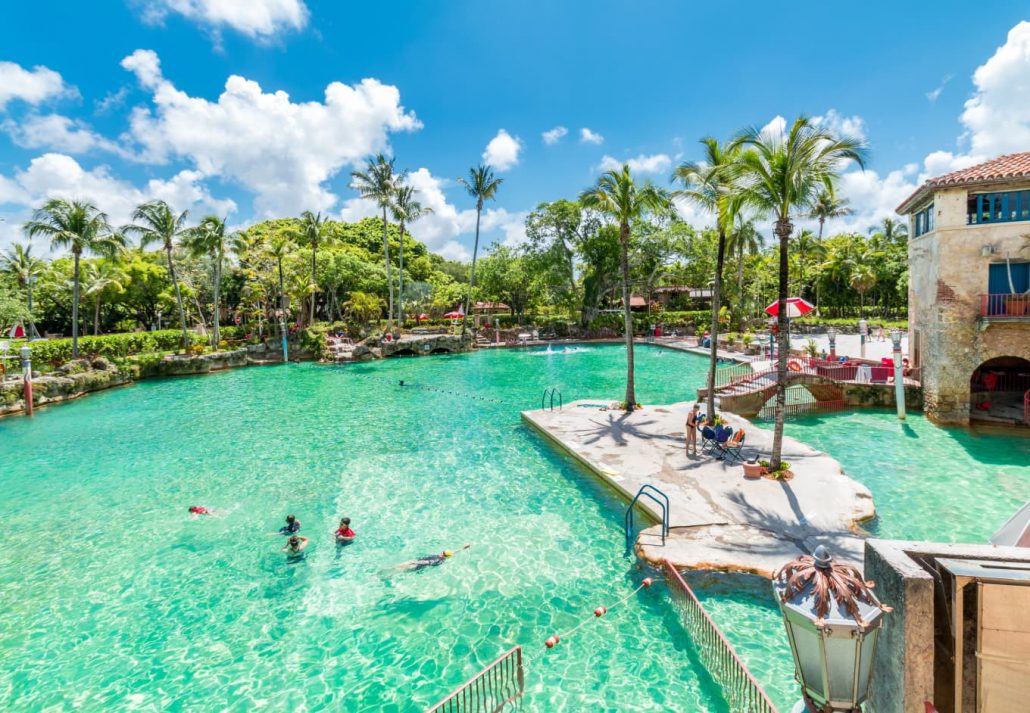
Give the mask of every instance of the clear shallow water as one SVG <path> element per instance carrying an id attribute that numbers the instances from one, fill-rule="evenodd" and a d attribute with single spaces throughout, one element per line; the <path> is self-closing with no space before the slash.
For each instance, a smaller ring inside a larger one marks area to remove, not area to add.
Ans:
<path id="1" fill-rule="evenodd" d="M 560 457 L 519 423 L 518 409 L 538 406 L 543 386 L 560 383 L 565 399 L 622 397 L 622 348 L 592 346 L 588 352 L 541 357 L 528 352 L 491 352 L 333 368 L 313 365 L 255 368 L 202 377 L 146 382 L 38 412 L 37 417 L 0 420 L 0 488 L 6 495 L 4 547 L 0 549 L 0 709 L 277 710 L 418 711 L 431 704 L 514 643 L 524 644 L 527 670 L 526 710 L 725 711 L 725 703 L 696 660 L 662 585 L 641 592 L 600 620 L 592 620 L 592 609 L 627 596 L 645 575 L 623 557 L 622 502 Z M 792 672 L 779 621 L 765 588 L 723 587 L 711 604 L 763 681 L 787 700 Z M 689 398 L 706 364 L 696 356 L 642 347 L 638 352 L 638 397 L 649 403 Z M 296 513 L 312 542 L 306 561 L 287 565 L 274 532 L 287 512 Z M 473 546 L 443 566 L 415 574 L 387 575 L 392 564 L 468 542 Z M 330 534 L 343 514 L 352 517 L 359 542 L 338 552 Z M 546 654 L 541 642 L 587 618 L 592 621 Z M 220 517 L 189 519 L 191 503 L 222 509 Z M 396 387 L 398 379 L 437 390 Z"/>

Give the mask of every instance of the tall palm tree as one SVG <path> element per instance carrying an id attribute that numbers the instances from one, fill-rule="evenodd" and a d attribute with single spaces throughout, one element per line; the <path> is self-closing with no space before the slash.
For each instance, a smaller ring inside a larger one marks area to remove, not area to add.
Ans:
<path id="1" fill-rule="evenodd" d="M 473 256 L 469 281 L 469 286 L 465 301 L 465 306 L 462 324 L 462 335 L 465 335 L 470 303 L 475 283 L 475 272 L 478 248 L 481 215 L 485 200 L 494 200 L 503 179 L 495 176 L 491 167 L 484 164 L 470 169 L 468 178 L 458 178 L 459 182 L 464 186 L 468 194 L 476 200 L 476 206 L 477 214 Z"/>
<path id="2" fill-rule="evenodd" d="M 822 241 L 824 227 L 826 220 L 850 215 L 854 212 L 849 206 L 849 200 L 837 196 L 831 183 L 829 188 L 820 191 L 816 197 L 809 212 L 808 217 L 817 219 L 819 224 L 818 241 Z M 817 281 L 815 287 L 816 314 L 819 314 L 821 308 L 819 292 L 819 282 Z"/>
<path id="3" fill-rule="evenodd" d="M 176 243 L 186 235 L 187 210 L 176 214 L 168 204 L 160 199 L 138 205 L 132 216 L 133 223 L 123 230 L 139 235 L 141 249 L 153 243 L 159 243 L 165 251 L 169 275 L 174 287 L 182 332 L 181 342 L 184 349 L 191 344 L 181 291 L 174 264 L 173 253 Z"/>
<path id="4" fill-rule="evenodd" d="M 883 219 L 879 225 L 873 226 L 868 230 L 874 237 L 878 237 L 878 241 L 890 244 L 901 244 L 908 238 L 908 228 L 904 221 L 897 220 L 888 216 Z"/>
<path id="5" fill-rule="evenodd" d="M 83 289 L 85 296 L 93 296 L 94 306 L 93 332 L 94 336 L 99 335 L 99 321 L 102 302 L 105 292 L 110 289 L 117 293 L 123 291 L 127 276 L 114 261 L 88 262 L 85 271 Z"/>
<path id="6" fill-rule="evenodd" d="M 864 297 L 867 291 L 875 285 L 876 281 L 876 274 L 872 266 L 868 263 L 863 261 L 852 266 L 851 273 L 849 279 L 849 285 L 859 293 L 860 301 L 860 318 L 865 319 L 864 302 Z"/>
<path id="7" fill-rule="evenodd" d="M 809 229 L 803 229 L 790 239 L 791 246 L 797 257 L 798 277 L 798 296 L 804 296 L 806 274 L 806 269 L 812 260 L 821 262 L 825 251 L 820 251 L 822 244 L 818 242 L 815 235 Z"/>
<path id="8" fill-rule="evenodd" d="M 602 175 L 595 186 L 583 192 L 579 200 L 584 207 L 606 215 L 619 224 L 620 263 L 622 276 L 622 291 L 624 314 L 624 323 L 627 358 L 627 376 L 625 406 L 627 412 L 633 411 L 636 405 L 634 375 L 633 330 L 631 306 L 629 263 L 630 223 L 651 212 L 667 210 L 670 205 L 669 195 L 663 190 L 649 184 L 637 187 L 634 182 L 627 163 L 619 170 L 611 170 Z"/>
<path id="9" fill-rule="evenodd" d="M 311 298 L 309 323 L 313 324 L 315 320 L 315 311 L 317 290 L 316 259 L 318 247 L 325 241 L 325 227 L 326 219 L 322 218 L 320 212 L 316 214 L 305 210 L 301 215 L 301 243 L 311 248 Z"/>
<path id="10" fill-rule="evenodd" d="M 399 259 L 398 322 L 403 326 L 404 322 L 404 248 L 405 225 L 416 221 L 425 215 L 433 213 L 432 208 L 424 206 L 414 198 L 415 187 L 402 184 L 397 186 L 395 197 L 391 205 L 391 213 L 399 225 L 400 238 Z"/>
<path id="11" fill-rule="evenodd" d="M 387 213 L 394 201 L 396 193 L 396 187 L 403 177 L 396 174 L 394 167 L 394 159 L 388 159 L 381 153 L 367 160 L 365 171 L 352 171 L 352 186 L 364 198 L 373 201 L 382 209 L 384 258 L 386 265 L 388 288 L 388 310 L 387 329 L 392 332 L 394 309 L 394 290 L 389 250 Z"/>
<path id="12" fill-rule="evenodd" d="M 733 176 L 732 171 L 738 151 L 733 147 L 721 145 L 715 138 L 707 137 L 700 141 L 704 147 L 704 162 L 685 162 L 675 169 L 673 180 L 681 183 L 684 187 L 673 192 L 673 198 L 682 198 L 715 216 L 718 235 L 717 260 L 712 292 L 712 312 L 710 345 L 711 349 L 707 385 L 707 414 L 715 414 L 714 397 L 718 351 L 719 318 L 721 307 L 722 277 L 725 261 L 727 235 L 733 231 L 733 224 L 741 204 L 733 192 Z"/>
<path id="13" fill-rule="evenodd" d="M 34 338 L 40 336 L 34 324 L 33 313 L 33 285 L 37 276 L 41 273 L 45 265 L 44 261 L 31 255 L 31 245 L 27 243 L 25 245 L 15 244 L 6 251 L 0 258 L 0 271 L 12 277 L 18 285 L 26 290 L 29 328 L 29 337 Z"/>
<path id="14" fill-rule="evenodd" d="M 279 297 L 279 308 L 284 319 L 287 311 L 286 295 L 284 281 L 283 261 L 292 251 L 296 244 L 289 235 L 282 232 L 271 237 L 263 247 L 267 255 L 275 260 L 277 265 Z"/>
<path id="15" fill-rule="evenodd" d="M 765 132 L 757 128 L 746 129 L 733 142 L 742 148 L 736 172 L 744 201 L 759 211 L 774 217 L 774 231 L 779 243 L 778 306 L 778 332 L 779 350 L 774 438 L 770 463 L 774 470 L 780 467 L 786 402 L 786 383 L 788 355 L 786 301 L 788 294 L 789 268 L 788 261 L 789 239 L 793 229 L 792 216 L 799 211 L 810 211 L 820 191 L 831 190 L 845 162 L 854 161 L 863 169 L 867 150 L 861 140 L 836 134 L 831 130 L 816 125 L 807 117 L 799 116 L 786 132 Z"/>
<path id="16" fill-rule="evenodd" d="M 39 236 L 48 239 L 52 247 L 70 249 L 73 255 L 72 350 L 73 359 L 78 357 L 80 282 L 80 261 L 83 254 L 113 257 L 125 246 L 124 236 L 111 228 L 107 215 L 101 212 L 92 203 L 53 198 L 34 212 L 32 219 L 23 226 L 30 239 Z"/>
<path id="17" fill-rule="evenodd" d="M 198 225 L 186 234 L 184 244 L 194 258 L 209 256 L 213 264 L 213 299 L 214 305 L 212 323 L 212 346 L 216 347 L 220 341 L 220 291 L 226 251 L 234 239 L 227 234 L 225 220 L 211 215 L 203 218 Z"/>
<path id="18" fill-rule="evenodd" d="M 737 291 L 742 303 L 744 294 L 743 281 L 743 276 L 745 260 L 745 255 L 757 255 L 764 245 L 764 239 L 755 226 L 754 220 L 738 220 L 731 234 L 727 235 L 727 251 L 736 257 L 737 279 Z"/>

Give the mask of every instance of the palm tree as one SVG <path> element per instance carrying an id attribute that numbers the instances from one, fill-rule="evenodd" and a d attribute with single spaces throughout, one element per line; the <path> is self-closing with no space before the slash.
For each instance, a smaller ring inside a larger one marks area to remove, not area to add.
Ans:
<path id="1" fill-rule="evenodd" d="M 858 262 L 851 267 L 851 271 L 849 279 L 849 285 L 859 293 L 860 299 L 860 318 L 865 319 L 864 304 L 864 294 L 876 284 L 876 274 L 872 266 L 867 262 L 863 260 Z"/>
<path id="2" fill-rule="evenodd" d="M 388 307 L 387 329 L 392 332 L 393 322 L 394 288 L 389 250 L 387 212 L 393 204 L 396 193 L 396 187 L 403 177 L 396 174 L 394 167 L 394 159 L 387 160 L 381 152 L 367 161 L 365 171 L 353 171 L 351 175 L 353 180 L 351 186 L 356 189 L 363 198 L 374 201 L 382 209 L 384 259 L 386 264 L 389 302 Z"/>
<path id="3" fill-rule="evenodd" d="M 734 197 L 732 169 L 738 152 L 735 148 L 720 145 L 715 138 L 707 137 L 701 140 L 705 156 L 703 163 L 685 162 L 675 169 L 673 179 L 682 183 L 683 188 L 673 192 L 674 197 L 683 198 L 715 216 L 718 235 L 717 259 L 712 291 L 711 347 L 707 386 L 707 413 L 715 414 L 714 397 L 718 351 L 719 318 L 721 306 L 722 280 L 728 234 L 733 232 L 733 224 L 740 207 L 739 201 Z"/>
<path id="4" fill-rule="evenodd" d="M 634 377 L 633 326 L 631 311 L 629 263 L 630 223 L 650 212 L 666 210 L 670 207 L 670 196 L 664 191 L 650 184 L 638 188 L 633 181 L 628 164 L 624 164 L 620 170 L 609 171 L 602 175 L 595 186 L 583 192 L 580 197 L 580 203 L 586 208 L 595 210 L 615 220 L 619 225 L 620 261 L 622 276 L 622 290 L 627 361 L 627 376 L 625 406 L 627 412 L 633 411 L 636 406 Z"/>
<path id="5" fill-rule="evenodd" d="M 48 238 L 52 247 L 70 249 L 74 258 L 73 277 L 72 328 L 72 357 L 78 358 L 80 259 L 85 254 L 113 257 L 125 246 L 123 235 L 111 229 L 107 216 L 90 203 L 53 198 L 34 212 L 32 219 L 23 226 L 30 239 L 39 236 Z"/>
<path id="6" fill-rule="evenodd" d="M 404 322 L 404 256 L 403 249 L 404 245 L 405 225 L 416 221 L 423 216 L 434 212 L 432 208 L 426 207 L 414 198 L 414 187 L 402 184 L 397 186 L 395 197 L 391 205 L 391 213 L 399 225 L 400 237 L 399 260 L 398 316 L 399 323 L 403 326 Z"/>
<path id="7" fill-rule="evenodd" d="M 15 244 L 0 257 L 0 271 L 12 277 L 18 285 L 26 290 L 30 339 L 39 336 L 34 323 L 33 314 L 33 284 L 36 278 L 42 271 L 45 264 L 43 260 L 31 256 L 31 244 Z"/>
<path id="8" fill-rule="evenodd" d="M 287 312 L 286 295 L 284 283 L 283 261 L 292 251 L 295 245 L 290 236 L 284 233 L 280 233 L 271 237 L 263 247 L 266 254 L 276 260 L 278 275 L 279 301 L 279 308 L 281 312 L 281 316 L 285 319 Z"/>
<path id="9" fill-rule="evenodd" d="M 212 346 L 216 347 L 220 341 L 220 291 L 226 251 L 234 238 L 226 234 L 225 220 L 212 215 L 204 217 L 196 227 L 188 232 L 183 242 L 194 258 L 210 256 L 213 262 L 213 298 L 214 306 L 212 324 Z"/>
<path id="10" fill-rule="evenodd" d="M 127 275 L 114 262 L 108 261 L 86 263 L 86 267 L 83 287 L 85 295 L 94 297 L 94 309 L 93 332 L 94 336 L 99 335 L 99 321 L 102 302 L 105 291 L 112 287 L 115 293 L 123 292 Z"/>
<path id="11" fill-rule="evenodd" d="M 126 227 L 124 231 L 139 234 L 141 249 L 153 243 L 160 243 L 166 254 L 168 272 L 174 288 L 182 332 L 181 342 L 184 349 L 189 347 L 190 339 L 182 296 L 174 265 L 173 252 L 176 242 L 183 238 L 187 232 L 186 223 L 188 212 L 184 211 L 177 215 L 165 201 L 155 200 L 139 205 L 131 217 L 134 223 Z"/>
<path id="12" fill-rule="evenodd" d="M 326 220 L 322 218 L 320 212 L 316 214 L 309 211 L 304 211 L 301 216 L 301 244 L 311 247 L 311 279 L 310 286 L 311 298 L 309 324 L 313 324 L 315 320 L 315 312 L 317 288 L 316 265 L 316 256 L 319 245 L 325 240 L 325 226 Z M 280 293 L 283 287 L 280 283 Z"/>
<path id="13" fill-rule="evenodd" d="M 746 220 L 735 225 L 733 232 L 727 238 L 727 251 L 737 257 L 737 291 L 743 303 L 743 274 L 745 259 L 745 255 L 757 255 L 764 245 L 764 240 L 761 234 L 757 231 L 753 220 Z"/>
<path id="14" fill-rule="evenodd" d="M 885 217 L 879 225 L 873 226 L 868 231 L 875 236 L 879 236 L 881 240 L 887 243 L 895 243 L 900 245 L 908 236 L 908 229 L 906 224 L 902 221 L 896 220 L 890 217 Z"/>
<path id="15" fill-rule="evenodd" d="M 809 229 L 803 229 L 789 240 L 797 257 L 798 277 L 798 296 L 804 296 L 805 284 L 805 272 L 810 260 L 821 262 L 825 253 L 822 243 L 817 241 L 816 237 Z"/>
<path id="16" fill-rule="evenodd" d="M 822 241 L 825 220 L 851 215 L 853 211 L 849 206 L 849 201 L 835 195 L 832 185 L 828 188 L 820 191 L 811 205 L 808 217 L 817 219 L 819 224 L 818 240 Z"/>
<path id="17" fill-rule="evenodd" d="M 807 117 L 799 116 L 785 133 L 769 133 L 757 128 L 746 129 L 733 142 L 742 148 L 737 173 L 743 200 L 757 210 L 775 218 L 774 231 L 779 243 L 778 306 L 778 330 L 779 350 L 774 438 L 770 463 L 773 470 L 780 468 L 786 401 L 786 383 L 788 355 L 786 301 L 788 294 L 789 269 L 788 262 L 789 239 L 793 230 L 792 215 L 799 211 L 810 211 L 820 192 L 830 190 L 845 162 L 854 161 L 863 169 L 866 153 L 864 143 L 858 139 L 836 135 L 831 130 L 817 126 Z"/>
<path id="18" fill-rule="evenodd" d="M 465 335 L 470 303 L 475 283 L 475 272 L 479 238 L 481 213 L 486 200 L 491 200 L 495 198 L 503 179 L 495 176 L 491 167 L 484 164 L 470 169 L 468 178 L 458 178 L 459 182 L 464 186 L 468 194 L 476 200 L 477 215 L 473 255 L 470 275 L 468 292 L 466 296 L 464 313 L 462 323 L 462 335 Z"/>

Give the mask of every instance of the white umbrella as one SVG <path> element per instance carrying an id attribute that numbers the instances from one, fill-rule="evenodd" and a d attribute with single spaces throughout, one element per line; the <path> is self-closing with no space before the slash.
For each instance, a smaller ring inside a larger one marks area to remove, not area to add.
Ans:
<path id="1" fill-rule="evenodd" d="M 990 539 L 991 544 L 1003 546 L 1030 547 L 1030 500 L 1002 526 Z"/>

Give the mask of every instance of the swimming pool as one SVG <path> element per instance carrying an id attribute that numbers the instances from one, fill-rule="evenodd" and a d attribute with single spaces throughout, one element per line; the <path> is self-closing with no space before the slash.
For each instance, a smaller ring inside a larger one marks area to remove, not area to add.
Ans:
<path id="1" fill-rule="evenodd" d="M 417 711 L 438 700 L 513 643 L 526 647 L 527 710 L 725 711 L 717 689 L 698 663 L 661 585 L 643 592 L 546 653 L 541 642 L 631 592 L 646 574 L 623 557 L 622 502 L 521 425 L 517 410 L 537 407 L 545 385 L 560 385 L 564 398 L 622 399 L 624 368 L 620 346 L 592 346 L 580 353 L 543 355 L 525 350 L 392 360 L 336 368 L 307 364 L 241 370 L 203 377 L 145 382 L 39 412 L 35 419 L 0 419 L 0 487 L 7 495 L 5 547 L 0 548 L 0 707 L 21 709 L 280 710 Z M 793 700 L 792 667 L 779 616 L 761 580 L 697 576 L 700 596 L 771 696 L 785 710 Z M 647 404 L 689 399 L 703 379 L 706 361 L 694 355 L 647 347 L 638 349 L 638 397 Z M 863 479 L 848 460 L 868 454 L 842 415 L 791 426 L 795 435 L 820 447 L 839 445 L 848 472 Z M 287 512 L 296 513 L 313 545 L 304 563 L 288 565 L 273 533 Z M 443 566 L 416 574 L 386 575 L 392 564 L 468 542 L 473 546 Z M 905 434 L 881 412 L 860 428 L 883 427 L 882 442 L 905 453 Z M 330 534 L 343 514 L 352 517 L 359 542 L 338 553 Z M 872 486 L 882 517 L 880 532 L 908 519 Z M 190 520 L 185 511 L 193 503 L 226 510 L 222 517 Z M 1030 478 L 1024 465 L 1011 477 L 1025 486 Z"/>

